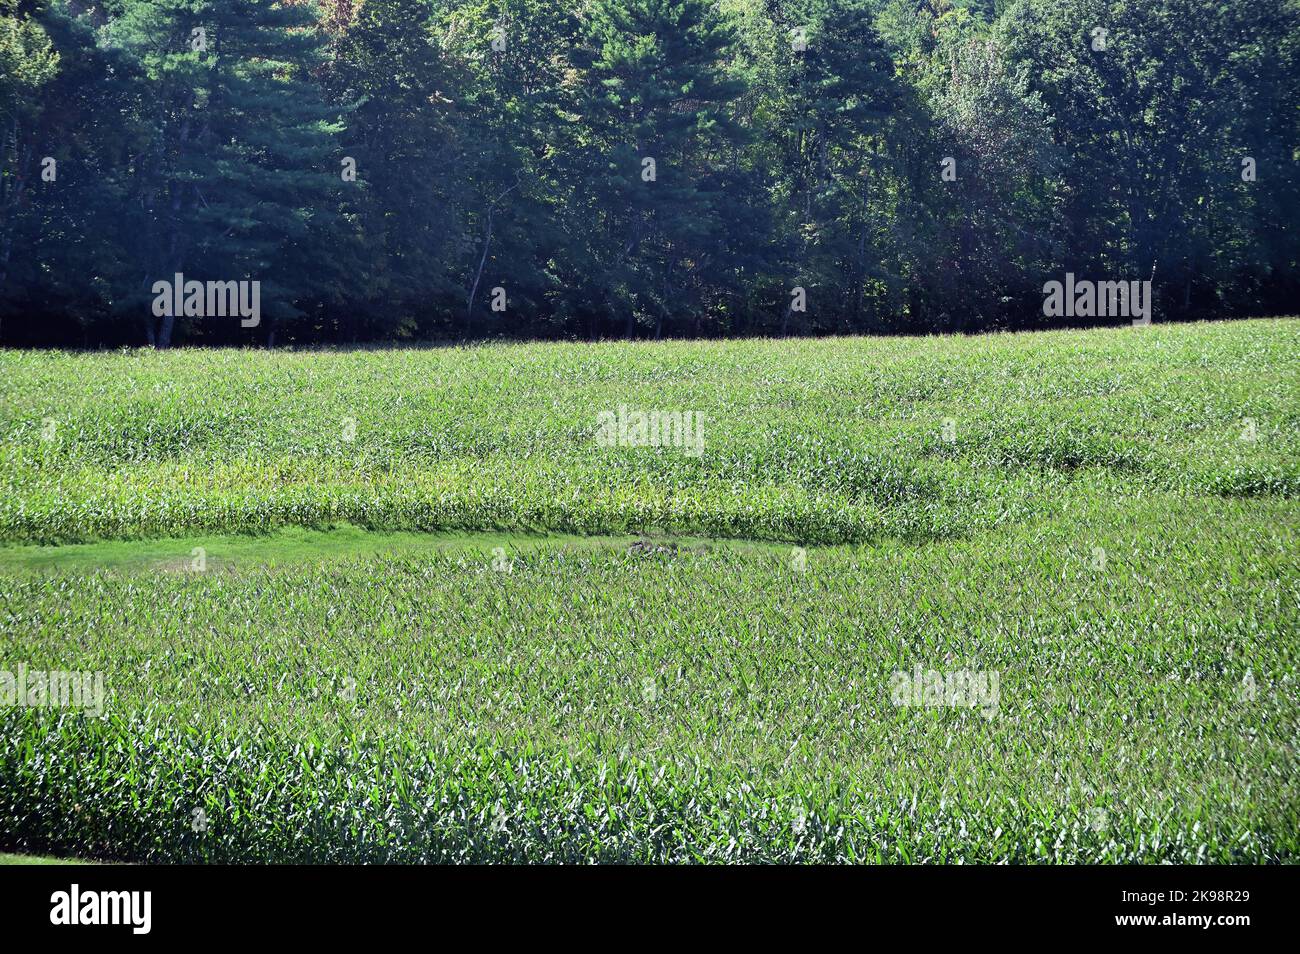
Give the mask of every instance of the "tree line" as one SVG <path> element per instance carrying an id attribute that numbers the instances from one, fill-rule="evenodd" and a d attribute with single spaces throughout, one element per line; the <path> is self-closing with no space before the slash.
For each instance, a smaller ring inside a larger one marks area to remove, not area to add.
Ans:
<path id="1" fill-rule="evenodd" d="M 0 344 L 74 346 L 337 343 L 518 337 L 569 338 L 941 332 L 1054 326 L 1062 319 L 1044 315 L 1044 285 L 1068 273 L 1099 281 L 1150 281 L 1156 321 L 1295 311 L 1300 207 L 1300 13 L 1294 0 L 319 0 L 0 0 Z M 261 320 L 252 328 L 235 319 L 156 313 L 154 283 L 172 279 L 260 282 Z"/>

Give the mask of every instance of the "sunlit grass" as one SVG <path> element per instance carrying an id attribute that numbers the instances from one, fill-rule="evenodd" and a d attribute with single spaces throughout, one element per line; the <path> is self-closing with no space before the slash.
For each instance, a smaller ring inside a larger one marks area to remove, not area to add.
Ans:
<path id="1" fill-rule="evenodd" d="M 1295 496 L 1300 477 L 1300 323 L 1281 320 L 989 337 L 582 345 L 532 345 L 379 352 L 137 352 L 85 355 L 0 352 L 0 540 L 47 543 L 145 536 L 263 532 L 278 526 L 327 527 L 338 522 L 382 530 L 546 530 L 579 534 L 663 532 L 828 543 L 901 536 L 915 540 L 969 533 L 1030 517 L 1066 483 L 1093 482 L 1106 494 L 1115 482 L 1192 494 Z M 596 412 L 621 406 L 703 413 L 706 449 L 698 459 L 676 448 L 598 447 Z"/>
<path id="2" fill-rule="evenodd" d="M 102 670 L 110 693 L 106 716 L 0 707 L 0 847 L 31 852 L 142 860 L 1295 861 L 1300 846 L 1297 507 L 1297 325 L 1253 323 L 959 339 L 522 347 L 349 354 L 6 355 L 2 522 L 11 545 L 0 552 L 0 668 Z M 624 403 L 718 415 L 704 455 L 593 445 L 594 409 Z M 915 668 L 998 673 L 996 711 L 896 706 L 890 676 Z M 53 408 L 58 441 L 40 442 L 41 411 L 14 415 L 14 396 Z M 329 428 L 346 406 L 359 422 L 355 441 L 338 441 Z"/>

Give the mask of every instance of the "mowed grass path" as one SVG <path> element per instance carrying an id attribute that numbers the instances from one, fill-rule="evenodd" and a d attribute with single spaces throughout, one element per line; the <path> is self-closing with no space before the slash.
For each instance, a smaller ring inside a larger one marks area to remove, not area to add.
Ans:
<path id="1" fill-rule="evenodd" d="M 354 354 L 6 355 L 5 524 L 12 547 L 0 551 L 0 668 L 102 670 L 110 693 L 105 719 L 31 708 L 0 709 L 0 849 L 133 860 L 344 860 L 1295 861 L 1300 848 L 1296 450 L 1297 324 L 1280 321 L 970 339 L 526 347 Z M 718 415 L 699 460 L 673 450 L 595 446 L 595 410 L 620 404 Z M 916 668 L 998 674 L 998 703 L 990 709 L 896 706 L 891 680 Z M 346 522 L 367 528 L 230 538 L 224 532 Z M 13 395 L 40 393 L 55 409 L 13 417 Z M 328 429 L 350 415 L 357 423 L 353 442 Z M 527 527 L 602 536 L 530 538 Z M 199 411 L 180 398 L 208 377 Z M 33 547 L 34 543 L 108 538 L 92 546 Z M 206 570 L 190 568 L 194 545 L 211 552 Z M 56 419 L 55 440 L 41 442 L 41 417 Z M 253 413 L 278 390 L 281 412 Z M 943 418 L 955 420 L 956 442 L 942 440 Z"/>

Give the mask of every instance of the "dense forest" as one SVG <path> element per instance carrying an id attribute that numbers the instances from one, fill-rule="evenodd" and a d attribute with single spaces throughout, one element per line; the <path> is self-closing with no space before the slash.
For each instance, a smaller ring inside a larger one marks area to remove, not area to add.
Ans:
<path id="1" fill-rule="evenodd" d="M 443 340 L 499 337 L 568 338 L 942 332 L 1088 323 L 1044 315 L 1044 284 L 1071 274 L 1098 280 L 1151 281 L 1156 321 L 1295 312 L 1300 252 L 1300 13 L 1294 0 L 318 0 L 0 0 L 0 344 L 84 347 Z M 155 283 L 179 274 L 199 282 L 259 281 L 260 320 L 156 312 Z"/>

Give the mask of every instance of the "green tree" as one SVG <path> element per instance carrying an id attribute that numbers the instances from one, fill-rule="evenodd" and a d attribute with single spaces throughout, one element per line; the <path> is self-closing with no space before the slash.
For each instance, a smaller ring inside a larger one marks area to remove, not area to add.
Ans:
<path id="1" fill-rule="evenodd" d="M 340 279 L 338 246 L 330 243 L 341 181 L 335 137 L 343 127 L 325 103 L 309 71 L 321 62 L 324 38 L 311 7 L 282 5 L 274 0 L 132 0 L 107 28 L 108 38 L 136 55 L 149 82 L 144 111 L 151 133 L 149 145 L 133 158 L 132 234 L 136 237 L 133 251 L 143 266 L 135 308 L 144 303 L 153 282 L 183 272 L 187 279 L 259 280 L 267 341 L 273 343 L 278 323 L 302 317 L 301 302 L 332 297 L 331 281 Z M 145 318 L 149 342 L 166 348 L 171 342 L 176 316 Z"/>
<path id="2" fill-rule="evenodd" d="M 1063 172 L 1062 192 L 1068 229 L 1063 259 L 1077 271 L 1092 269 L 1131 278 L 1154 278 L 1161 314 L 1175 316 L 1242 307 L 1232 296 L 1262 292 L 1261 283 L 1280 282 L 1295 291 L 1296 231 L 1281 224 L 1297 212 L 1297 117 L 1300 113 L 1300 10 L 1288 0 L 1244 4 L 1209 0 L 1070 0 L 1066 3 L 1025 0 L 1006 12 L 1003 25 L 1012 57 L 1029 65 L 1029 77 L 1055 118 L 1055 138 L 1072 158 Z M 1253 158 L 1259 173 L 1255 183 L 1242 182 L 1242 160 Z"/>
<path id="3" fill-rule="evenodd" d="M 1059 228 L 1056 197 L 1057 157 L 1050 114 L 1038 93 L 1031 89 L 1028 66 L 1009 59 L 999 38 L 980 19 L 958 8 L 933 21 L 933 43 L 916 80 L 931 114 L 928 173 L 921 178 L 919 192 L 932 224 L 925 271 L 941 312 L 928 320 L 930 328 L 969 330 L 1005 324 L 1007 311 L 1033 316 L 1045 273 L 1058 252 Z"/>
<path id="4" fill-rule="evenodd" d="M 348 129 L 340 136 L 339 164 L 349 159 L 355 163 L 355 180 L 343 186 L 343 210 L 360 235 L 351 257 L 351 305 L 341 316 L 340 334 L 353 338 L 360 334 L 406 335 L 421 331 L 421 318 L 458 295 L 459 283 L 451 266 L 464 257 L 461 217 L 467 180 L 460 100 L 466 77 L 436 41 L 432 6 L 425 0 L 368 0 L 337 40 L 326 84 L 338 103 L 348 110 Z"/>
<path id="5" fill-rule="evenodd" d="M 907 94 L 896 81 L 893 61 L 873 22 L 868 4 L 848 0 L 815 0 L 771 5 L 781 86 L 764 111 L 769 123 L 761 141 L 770 144 L 764 165 L 777 171 L 773 194 L 781 210 L 781 237 L 791 264 L 784 286 L 781 330 L 855 330 L 864 323 L 864 304 L 890 281 L 883 248 L 891 241 L 893 214 L 890 183 L 896 157 L 891 147 L 907 110 Z M 805 288 L 809 299 L 807 312 L 792 312 L 791 284 Z"/>
<path id="6" fill-rule="evenodd" d="M 130 261 L 125 247 L 126 167 L 124 160 L 138 140 L 139 126 L 135 120 L 140 78 L 130 58 L 98 44 L 89 18 L 77 15 L 61 0 L 9 8 L 18 18 L 0 21 L 5 64 L 0 70 L 4 116 L 0 147 L 0 310 L 9 340 L 35 342 L 57 340 L 84 345 L 115 340 L 109 319 L 119 297 L 130 284 Z"/>
<path id="7" fill-rule="evenodd" d="M 742 181 L 734 172 L 744 133 L 726 107 L 741 91 L 725 67 L 735 37 L 713 5 L 699 0 L 600 0 L 593 6 L 582 60 L 587 96 L 582 106 L 585 129 L 585 178 L 590 199 L 585 209 L 592 224 L 594 282 L 604 293 L 602 305 L 623 323 L 625 336 L 632 337 L 639 327 L 653 327 L 657 336 L 668 327 L 699 333 L 702 329 L 701 304 L 734 274 L 729 237 L 734 205 L 743 208 L 747 197 L 727 188 Z"/>
<path id="8" fill-rule="evenodd" d="M 0 0 L 0 292 L 3 292 L 11 257 L 19 209 L 38 174 L 36 164 L 39 159 L 35 134 L 39 116 L 42 88 L 50 83 L 58 73 L 60 57 L 45 29 L 27 13 L 20 11 L 18 0 Z"/>
<path id="9" fill-rule="evenodd" d="M 574 196 L 582 189 L 567 158 L 577 149 L 579 78 L 572 59 L 580 37 L 580 20 L 565 6 L 545 0 L 482 0 L 462 5 L 446 18 L 449 49 L 463 62 L 472 78 L 462 99 L 464 162 L 463 246 L 468 253 L 461 269 L 463 326 L 467 334 L 552 334 L 581 307 L 581 296 L 573 294 L 584 282 L 587 229 Z M 503 314 L 485 308 L 495 287 L 506 293 L 507 309 Z"/>

